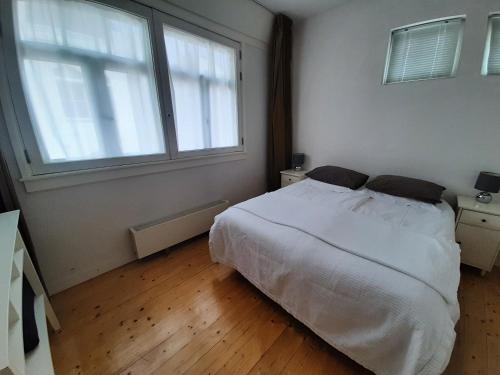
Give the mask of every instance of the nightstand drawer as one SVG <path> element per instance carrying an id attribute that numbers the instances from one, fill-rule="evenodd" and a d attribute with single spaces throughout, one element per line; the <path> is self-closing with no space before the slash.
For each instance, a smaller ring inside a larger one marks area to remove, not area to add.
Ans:
<path id="1" fill-rule="evenodd" d="M 496 216 L 482 213 L 463 209 L 459 222 L 462 223 L 477 226 L 484 228 L 496 230 L 500 230 L 500 216 Z"/>
<path id="2" fill-rule="evenodd" d="M 300 177 L 283 174 L 281 176 L 281 187 L 284 187 L 297 182 L 301 181 L 303 178 Z"/>
<path id="3" fill-rule="evenodd" d="M 459 244 L 461 249 L 461 258 L 462 262 L 485 270 L 491 270 L 498 252 L 500 241 L 500 232 L 493 230 L 480 228 L 461 223 L 457 224 L 456 236 L 456 240 Z"/>

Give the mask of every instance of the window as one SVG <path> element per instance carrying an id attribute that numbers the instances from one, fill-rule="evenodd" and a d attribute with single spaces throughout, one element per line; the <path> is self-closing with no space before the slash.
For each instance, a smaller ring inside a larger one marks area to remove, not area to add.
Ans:
<path id="1" fill-rule="evenodd" d="M 392 31 L 388 53 L 384 78 L 384 84 L 408 81 L 454 77 L 457 69 L 460 56 L 463 29 L 465 18 L 460 17 L 446 19 L 428 22 L 396 29 Z"/>
<path id="2" fill-rule="evenodd" d="M 83 0 L 12 0 L 13 30 L 12 47 L 17 49 L 17 61 L 10 66 L 15 73 L 13 94 L 25 149 L 33 174 L 41 174 L 171 159 L 180 157 L 242 150 L 239 89 L 240 55 L 239 43 L 131 1 L 102 0 L 98 2 Z"/>
<path id="3" fill-rule="evenodd" d="M 500 14 L 494 14 L 490 15 L 488 23 L 488 29 L 483 61 L 482 70 L 482 75 L 491 75 L 500 74 Z"/>
<path id="4" fill-rule="evenodd" d="M 239 145 L 237 110 L 236 67 L 237 58 L 235 49 L 230 47 L 167 25 L 163 25 L 163 29 L 171 82 L 178 148 L 179 152 L 204 149 L 232 147 Z"/>
<path id="5" fill-rule="evenodd" d="M 43 164 L 165 153 L 165 144 L 159 106 L 147 19 L 99 4 L 80 1 L 50 1 L 16 0 L 16 38 L 20 72 L 34 133 Z"/>

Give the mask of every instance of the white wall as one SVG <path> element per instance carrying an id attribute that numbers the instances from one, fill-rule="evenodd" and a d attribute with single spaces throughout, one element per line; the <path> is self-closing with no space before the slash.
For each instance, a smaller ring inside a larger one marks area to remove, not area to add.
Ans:
<path id="1" fill-rule="evenodd" d="M 355 169 L 373 176 L 380 174 L 397 174 L 432 180 L 447 187 L 448 193 L 475 194 L 473 187 L 478 171 L 483 170 L 500 171 L 500 77 L 482 77 L 480 73 L 489 11 L 500 11 L 500 1 L 486 0 L 353 0 L 330 11 L 306 20 L 294 28 L 294 151 L 307 153 L 309 166 L 332 164 Z M 390 29 L 416 22 L 461 14 L 467 15 L 460 66 L 457 78 L 387 85 L 381 85 Z"/>
<path id="2" fill-rule="evenodd" d="M 267 41 L 272 21 L 272 15 L 256 4 L 248 0 L 172 1 L 182 5 L 182 9 L 158 0 L 146 0 L 145 3 L 154 4 L 175 11 L 177 15 L 192 15 L 184 10 L 190 9 L 200 17 L 190 18 L 202 23 L 203 27 L 209 27 L 243 41 L 244 102 L 246 159 L 201 167 L 143 176 L 132 177 L 27 194 L 20 181 L 15 184 L 26 219 L 34 241 L 43 276 L 50 292 L 54 293 L 135 259 L 128 231 L 129 227 L 219 199 L 228 199 L 232 202 L 237 202 L 262 193 L 265 189 L 265 128 L 267 85 Z M 20 178 L 4 126 L 0 126 L 0 145 L 7 154 L 8 164 L 15 178 Z M 240 26 L 236 19 L 244 20 Z"/>

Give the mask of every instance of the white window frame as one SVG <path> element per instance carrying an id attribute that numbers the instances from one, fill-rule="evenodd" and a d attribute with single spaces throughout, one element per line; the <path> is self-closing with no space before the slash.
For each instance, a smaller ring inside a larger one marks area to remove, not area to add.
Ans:
<path id="1" fill-rule="evenodd" d="M 388 45 L 387 49 L 385 66 L 382 81 L 382 85 L 389 85 L 410 82 L 414 82 L 430 80 L 443 79 L 455 78 L 459 67 L 463 38 L 464 29 L 465 27 L 466 16 L 465 14 L 459 15 L 439 18 L 425 21 L 418 22 L 390 29 Z M 394 32 L 433 23 L 451 20 L 455 20 L 456 19 L 461 19 L 464 25 L 462 28 L 458 37 L 458 44 L 457 51 L 452 69 L 452 74 L 448 77 L 437 77 L 407 80 L 392 82 L 387 82 L 391 56 L 392 51 L 393 37 Z"/>
<path id="2" fill-rule="evenodd" d="M 3 58 L 8 79 L 8 90 L 17 122 L 16 129 L 11 129 L 12 124 L 8 124 L 10 137 L 22 175 L 22 180 L 29 184 L 35 181 L 30 191 L 39 190 L 36 186 L 38 181 L 44 181 L 40 190 L 83 183 L 87 180 L 91 182 L 106 180 L 105 173 L 109 174 L 111 179 L 129 175 L 138 175 L 202 165 L 217 162 L 243 159 L 245 155 L 243 118 L 243 100 L 241 58 L 242 54 L 242 47 L 241 43 L 150 7 L 130 0 L 86 0 L 115 8 L 146 19 L 148 24 L 158 100 L 163 131 L 165 138 L 165 152 L 159 154 L 108 158 L 56 163 L 44 163 L 35 137 L 21 80 L 14 33 L 13 0 L 0 2 L 0 30 Z M 234 147 L 206 149 L 184 152 L 177 152 L 176 134 L 168 77 L 168 67 L 163 34 L 163 22 L 173 26 L 235 48 L 237 53 L 236 66 L 238 125 L 239 143 Z M 96 172 L 94 178 L 75 178 L 74 175 Z M 122 168 L 143 167 L 144 170 L 131 173 Z M 45 183 L 48 177 L 59 179 L 59 183 Z M 75 180 L 75 183 L 65 183 L 62 179 Z"/>
<path id="3" fill-rule="evenodd" d="M 182 20 L 154 9 L 153 16 L 155 27 L 157 46 L 160 54 L 164 60 L 160 59 L 161 84 L 165 87 L 161 91 L 169 94 L 167 99 L 168 123 L 169 132 L 168 137 L 172 158 L 175 159 L 217 154 L 219 153 L 240 152 L 244 151 L 243 119 L 242 102 L 243 104 L 242 91 L 242 71 L 241 66 L 242 54 L 241 43 L 221 35 Z M 238 143 L 236 146 L 220 148 L 208 148 L 196 150 L 182 151 L 178 151 L 174 119 L 174 112 L 170 86 L 170 77 L 168 69 L 166 47 L 164 42 L 163 26 L 164 24 L 216 42 L 234 49 L 236 58 L 235 70 L 237 98 L 238 125 Z"/>
<path id="4" fill-rule="evenodd" d="M 491 42 L 492 30 L 492 18 L 500 18 L 500 12 L 491 12 L 488 17 L 487 32 L 484 50 L 483 54 L 483 58 L 481 70 L 481 75 L 486 76 L 499 76 L 500 73 L 490 73 L 488 70 L 488 63 L 489 59 Z"/>

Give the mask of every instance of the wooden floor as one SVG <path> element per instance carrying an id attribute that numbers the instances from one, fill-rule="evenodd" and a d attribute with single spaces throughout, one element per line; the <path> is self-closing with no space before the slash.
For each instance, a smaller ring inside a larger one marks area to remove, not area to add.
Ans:
<path id="1" fill-rule="evenodd" d="M 207 237 L 204 236 L 146 260 L 135 262 L 105 274 L 54 296 L 53 303 L 64 330 L 51 336 L 51 343 L 56 374 L 170 374 L 177 373 L 200 374 L 370 374 L 366 370 L 329 346 L 262 294 L 235 271 L 210 262 L 207 245 Z M 463 269 L 460 291 L 462 317 L 457 326 L 459 332 L 455 349 L 447 374 L 500 374 L 500 273 L 499 269 L 483 278 L 473 269 Z"/>

